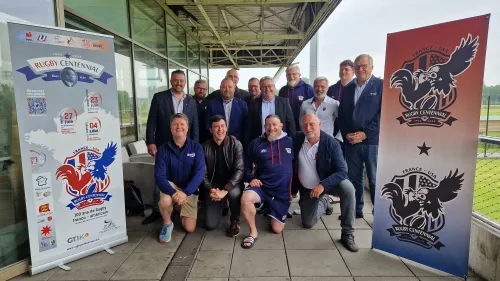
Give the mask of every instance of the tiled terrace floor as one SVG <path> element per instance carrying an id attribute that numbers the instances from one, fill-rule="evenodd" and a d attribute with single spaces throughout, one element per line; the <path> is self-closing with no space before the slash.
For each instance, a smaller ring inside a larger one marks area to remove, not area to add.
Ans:
<path id="1" fill-rule="evenodd" d="M 248 232 L 248 227 L 243 221 L 240 235 L 234 239 L 225 236 L 226 221 L 218 230 L 207 232 L 200 226 L 196 232 L 186 235 L 177 225 L 171 242 L 165 245 L 157 242 L 161 224 L 141 225 L 142 217 L 131 217 L 127 219 L 127 226 L 129 242 L 114 248 L 116 254 L 112 255 L 102 252 L 68 264 L 72 268 L 71 272 L 56 269 L 31 277 L 26 275 L 11 279 L 16 281 L 27 280 L 153 280 L 176 281 L 180 280 L 197 281 L 357 281 L 441 281 L 463 280 L 429 268 L 371 248 L 372 206 L 368 203 L 365 207 L 365 218 L 355 220 L 356 240 L 360 248 L 358 253 L 350 253 L 340 243 L 340 226 L 337 217 L 340 212 L 339 204 L 335 204 L 334 215 L 324 216 L 312 230 L 303 229 L 300 224 L 300 215 L 289 219 L 282 234 L 271 234 L 268 219 L 258 215 L 259 238 L 253 249 L 245 250 L 240 247 L 241 241 Z M 468 281 L 478 281 L 483 280 L 471 273 Z M 292 203 L 291 210 L 297 208 L 297 203 Z"/>

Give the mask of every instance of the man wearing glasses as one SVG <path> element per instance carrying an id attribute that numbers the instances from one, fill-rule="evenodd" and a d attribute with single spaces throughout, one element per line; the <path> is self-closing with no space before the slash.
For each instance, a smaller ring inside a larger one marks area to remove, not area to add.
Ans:
<path id="1" fill-rule="evenodd" d="M 248 96 L 245 100 L 249 106 L 251 101 L 255 100 L 260 97 L 261 93 L 260 82 L 258 78 L 257 78 L 254 77 L 249 80 L 248 84 L 249 98 Z"/>
<path id="2" fill-rule="evenodd" d="M 344 88 L 340 102 L 338 124 L 344 140 L 345 150 L 345 155 L 348 167 L 348 175 L 356 190 L 356 218 L 363 218 L 364 194 L 364 171 L 365 165 L 368 178 L 370 191 L 371 200 L 374 205 L 378 149 L 380 116 L 383 84 L 383 80 L 372 75 L 373 67 L 373 60 L 371 56 L 366 54 L 361 54 L 354 60 L 354 68 L 356 76 L 353 82 L 349 84 Z"/>
<path id="3" fill-rule="evenodd" d="M 196 80 L 194 88 L 194 98 L 196 102 L 197 106 L 197 110 L 199 122 L 198 121 L 199 129 L 199 143 L 203 143 L 209 139 L 210 137 L 208 130 L 204 127 L 205 123 L 204 120 L 208 104 L 206 99 L 207 89 L 207 84 L 205 80 Z"/>

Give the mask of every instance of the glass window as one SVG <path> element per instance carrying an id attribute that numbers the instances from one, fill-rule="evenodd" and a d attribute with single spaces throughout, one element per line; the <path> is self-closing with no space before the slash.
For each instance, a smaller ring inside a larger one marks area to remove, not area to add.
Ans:
<path id="1" fill-rule="evenodd" d="M 116 73 L 117 83 L 118 97 L 120 116 L 120 128 L 122 145 L 127 145 L 128 143 L 136 141 L 136 128 L 134 115 L 135 113 L 133 102 L 133 97 L 134 93 L 132 83 L 133 76 L 132 74 L 131 51 L 131 44 L 125 40 L 115 36 L 114 40 Z M 105 34 L 109 34 L 108 32 L 96 26 L 84 21 L 77 17 L 67 12 L 65 15 L 66 24 L 66 28 L 95 32 Z"/>
<path id="2" fill-rule="evenodd" d="M 147 119 L 150 107 L 151 101 L 155 93 L 167 90 L 168 88 L 167 73 L 167 60 L 135 45 L 134 51 L 135 57 L 134 67 L 135 71 L 136 101 L 138 114 L 137 119 L 139 134 L 139 139 L 145 139 Z"/>
<path id="3" fill-rule="evenodd" d="M 201 70 L 200 74 L 207 78 L 209 77 L 208 74 L 208 62 L 209 52 L 207 51 L 201 50 L 200 53 L 201 57 L 200 60 L 200 64 Z"/>
<path id="4" fill-rule="evenodd" d="M 185 65 L 187 65 L 186 60 L 186 34 L 184 30 L 179 26 L 177 24 L 171 17 L 167 15 L 166 21 L 167 25 L 167 35 L 168 53 L 168 57 L 178 63 Z"/>
<path id="5" fill-rule="evenodd" d="M 187 94 L 188 81 L 187 83 L 188 75 L 187 70 L 181 66 L 177 64 L 170 61 L 169 62 L 169 80 L 172 72 L 176 70 L 183 70 L 186 75 L 186 85 L 184 90 Z"/>
<path id="6" fill-rule="evenodd" d="M 191 95 L 194 95 L 194 90 L 195 82 L 200 79 L 200 76 L 194 72 L 188 71 L 188 86 L 189 92 L 187 92 Z"/>
<path id="7" fill-rule="evenodd" d="M 163 9 L 155 1 L 145 0 L 131 0 L 131 9 L 132 27 L 133 31 L 132 38 L 159 53 L 165 55 L 166 53 L 165 26 L 165 14 Z"/>
<path id="8" fill-rule="evenodd" d="M 103 26 L 126 36 L 130 36 L 129 28 L 128 13 L 127 0 L 84 0 L 86 1 L 78 0 L 64 0 L 64 5 L 69 8 L 74 10 L 93 21 Z"/>
<path id="9" fill-rule="evenodd" d="M 191 71 L 198 73 L 200 73 L 200 54 L 199 45 L 195 40 L 190 37 L 192 36 L 187 36 L 187 54 L 188 63 L 187 65 Z"/>
<path id="10" fill-rule="evenodd" d="M 8 36 L 7 25 L 4 24 L 0 26 L 0 143 L 0 210 L 1 214 L 0 219 L 0 269 L 29 257 L 29 240 L 26 217 L 21 157 L 19 137 L 12 71 L 10 59 L 10 48 L 7 40 Z"/>

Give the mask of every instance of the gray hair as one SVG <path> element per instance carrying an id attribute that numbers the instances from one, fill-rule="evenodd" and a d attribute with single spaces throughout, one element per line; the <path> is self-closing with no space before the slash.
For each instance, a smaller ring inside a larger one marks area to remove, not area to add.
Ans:
<path id="1" fill-rule="evenodd" d="M 259 82 L 260 82 L 258 78 L 254 77 L 253 77 L 251 78 L 250 78 L 248 82 L 250 82 L 256 80 Z"/>
<path id="2" fill-rule="evenodd" d="M 286 72 L 287 72 L 292 69 L 296 69 L 298 73 L 302 73 L 300 72 L 300 68 L 298 64 L 293 64 L 289 66 L 288 66 L 286 70 Z"/>
<path id="3" fill-rule="evenodd" d="M 362 54 L 358 56 L 357 56 L 354 62 L 356 62 L 363 58 L 368 58 L 369 62 L 369 66 L 373 66 L 373 59 L 370 55 L 366 54 Z"/>
<path id="4" fill-rule="evenodd" d="M 202 79 L 198 79 L 200 80 L 195 81 L 194 87 L 197 87 L 197 85 L 203 83 L 207 84 L 208 83 L 204 80 Z"/>
<path id="5" fill-rule="evenodd" d="M 170 121 L 170 125 L 172 125 L 173 121 L 176 119 L 181 119 L 185 120 L 188 126 L 189 126 L 189 120 L 188 116 L 183 113 L 177 113 L 173 115 L 172 114 Z"/>
<path id="6" fill-rule="evenodd" d="M 222 83 L 225 81 L 231 81 L 234 86 L 234 81 L 229 77 L 225 77 L 225 78 L 221 80 L 221 85 L 222 87 Z"/>
<path id="7" fill-rule="evenodd" d="M 329 82 L 327 78 L 323 76 L 318 76 L 314 81 L 313 85 L 314 84 L 317 82 L 324 81 L 326 81 L 326 82 L 328 86 Z"/>
<path id="8" fill-rule="evenodd" d="M 260 79 L 260 83 L 262 83 L 262 82 L 267 80 L 271 80 L 273 83 L 274 85 L 274 79 L 272 77 L 268 76 L 265 76 Z"/>

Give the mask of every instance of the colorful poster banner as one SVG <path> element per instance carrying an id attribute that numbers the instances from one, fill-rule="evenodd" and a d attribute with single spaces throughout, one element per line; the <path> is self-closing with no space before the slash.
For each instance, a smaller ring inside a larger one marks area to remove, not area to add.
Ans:
<path id="1" fill-rule="evenodd" d="M 389 34 L 387 42 L 383 99 L 382 104 L 375 212 L 373 234 L 373 247 L 420 263 L 457 276 L 466 277 L 468 272 L 469 244 L 479 125 L 485 57 L 489 19 L 489 15 L 472 18 Z"/>
<path id="2" fill-rule="evenodd" d="M 71 30 L 30 25 L 10 22 L 8 25 L 21 151 L 31 254 L 31 273 L 36 274 L 128 241 L 125 222 L 122 161 L 119 117 L 113 39 L 108 36 Z"/>

